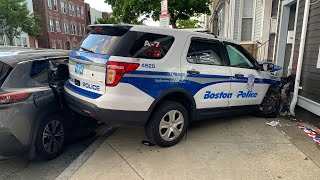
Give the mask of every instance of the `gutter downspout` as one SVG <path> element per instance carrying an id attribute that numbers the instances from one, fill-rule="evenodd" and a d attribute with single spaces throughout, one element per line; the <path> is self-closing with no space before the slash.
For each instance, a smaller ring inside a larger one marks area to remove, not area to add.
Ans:
<path id="1" fill-rule="evenodd" d="M 290 105 L 290 112 L 294 117 L 295 115 L 295 107 L 297 103 L 298 99 L 298 94 L 300 89 L 302 89 L 302 87 L 300 85 L 301 74 L 303 59 L 304 55 L 304 51 L 306 39 L 307 29 L 309 16 L 310 4 L 310 0 L 306 0 L 305 5 L 303 21 L 301 37 L 300 42 L 301 42 L 300 44 L 298 60 L 297 68 L 296 73 L 295 84 L 294 88 L 293 99 Z"/>
<path id="2" fill-rule="evenodd" d="M 292 73 L 293 58 L 294 54 L 296 41 L 297 23 L 299 11 L 299 8 L 300 0 L 297 0 L 296 8 L 295 21 L 294 31 L 294 35 L 293 39 L 294 39 L 292 46 L 292 50 L 290 59 L 288 68 L 287 77 L 289 77 Z"/>

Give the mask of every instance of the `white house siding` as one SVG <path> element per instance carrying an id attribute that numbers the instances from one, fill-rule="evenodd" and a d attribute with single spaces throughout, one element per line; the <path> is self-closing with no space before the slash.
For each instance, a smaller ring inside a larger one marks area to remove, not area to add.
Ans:
<path id="1" fill-rule="evenodd" d="M 256 0 L 255 17 L 254 34 L 254 41 L 258 41 L 261 40 L 262 30 L 262 26 L 263 10 L 262 6 L 263 1 L 262 3 L 263 0 Z"/>
<path id="2" fill-rule="evenodd" d="M 94 8 L 90 7 L 91 22 L 91 24 L 93 24 L 98 20 L 96 19 L 102 18 L 102 12 L 98 10 L 97 10 Z"/>
<path id="3" fill-rule="evenodd" d="M 234 17 L 234 24 L 233 39 L 237 41 L 240 39 L 238 39 L 239 31 L 240 11 L 240 0 L 235 0 L 235 9 L 234 14 L 235 12 Z"/>

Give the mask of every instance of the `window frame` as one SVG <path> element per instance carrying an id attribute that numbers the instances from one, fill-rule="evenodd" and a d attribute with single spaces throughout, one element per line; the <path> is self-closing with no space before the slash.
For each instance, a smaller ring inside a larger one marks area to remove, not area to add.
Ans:
<path id="1" fill-rule="evenodd" d="M 190 64 L 206 65 L 213 66 L 230 66 L 227 64 L 226 57 L 226 56 L 223 49 L 224 45 L 219 40 L 215 39 L 206 38 L 202 37 L 192 37 L 188 43 L 189 43 L 189 45 L 187 49 L 186 58 L 185 56 L 186 61 Z M 209 43 L 216 44 L 218 45 L 221 52 L 221 57 L 222 63 L 221 65 L 211 64 L 194 63 L 188 61 L 187 56 L 188 58 L 188 53 L 191 46 L 192 41 L 195 41 L 193 40 L 198 41 L 205 42 Z"/>
<path id="2" fill-rule="evenodd" d="M 243 17 L 243 7 L 244 3 L 243 1 L 245 0 L 240 0 L 240 12 L 239 21 L 240 19 L 238 31 L 239 32 L 238 34 L 238 38 L 240 41 L 241 42 L 248 43 L 252 43 L 254 40 L 254 32 L 255 22 L 256 16 L 255 18 L 256 13 L 255 15 L 256 5 L 256 0 L 252 0 L 253 2 L 252 16 L 252 29 L 251 40 L 247 41 L 249 40 L 244 40 L 243 42 L 242 37 L 242 33 L 243 19 L 251 19 L 251 18 L 247 17 Z"/>
<path id="3" fill-rule="evenodd" d="M 58 4 L 58 0 L 53 0 L 54 11 L 58 12 L 59 8 Z"/>
<path id="4" fill-rule="evenodd" d="M 55 23 L 56 27 L 56 31 L 60 33 L 61 31 L 60 21 L 58 20 L 56 20 Z"/>
<path id="5" fill-rule="evenodd" d="M 54 24 L 54 20 L 53 19 L 49 19 L 49 22 L 50 32 L 55 32 L 54 29 L 55 29 Z"/>
<path id="6" fill-rule="evenodd" d="M 67 14 L 67 8 L 66 7 L 67 3 L 65 1 L 61 1 L 60 4 L 61 7 L 61 11 L 63 14 Z"/>
<path id="7" fill-rule="evenodd" d="M 83 20 L 84 18 L 84 7 L 82 6 L 81 5 L 80 12 L 81 15 L 80 15 Z"/>
<path id="8" fill-rule="evenodd" d="M 225 54 L 225 55 L 227 66 L 235 68 L 250 69 L 259 70 L 261 69 L 259 65 L 259 64 L 246 49 L 241 46 L 241 45 L 229 42 L 224 42 L 222 47 L 223 47 L 223 54 Z M 227 49 L 226 45 L 236 46 L 240 48 L 243 52 L 242 53 L 239 49 L 240 53 L 241 53 L 252 63 L 253 67 L 251 68 L 239 67 L 235 66 L 231 66 L 230 63 L 229 55 Z"/>
<path id="9" fill-rule="evenodd" d="M 47 5 L 50 10 L 52 10 L 52 0 L 47 0 Z"/>

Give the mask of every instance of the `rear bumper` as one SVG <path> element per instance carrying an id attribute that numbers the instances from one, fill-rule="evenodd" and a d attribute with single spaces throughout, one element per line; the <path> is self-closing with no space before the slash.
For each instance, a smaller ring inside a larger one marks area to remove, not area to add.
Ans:
<path id="1" fill-rule="evenodd" d="M 71 95 L 67 92 L 65 92 L 65 99 L 68 106 L 70 108 L 76 112 L 80 114 L 94 118 L 100 121 L 104 122 L 109 125 L 124 125 L 143 126 L 145 125 L 151 113 L 147 111 L 130 111 L 116 110 L 104 109 L 100 108 L 93 104 L 77 98 Z"/>
<path id="2" fill-rule="evenodd" d="M 14 135 L 8 132 L 3 132 L 5 133 L 0 133 L 0 156 L 3 156 L 8 157 L 21 155 L 23 154 L 25 149 L 24 147 L 18 140 Z"/>

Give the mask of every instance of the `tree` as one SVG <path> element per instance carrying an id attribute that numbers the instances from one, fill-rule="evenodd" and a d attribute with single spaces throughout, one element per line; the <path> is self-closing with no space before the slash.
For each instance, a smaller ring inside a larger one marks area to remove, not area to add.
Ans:
<path id="1" fill-rule="evenodd" d="M 38 24 L 39 20 L 39 17 L 35 15 L 30 13 L 27 7 L 27 3 L 23 0 L 0 0 L 0 19 L 4 20 L 4 34 L 9 38 L 10 44 L 11 45 L 13 45 L 13 38 L 18 36 L 22 33 L 20 32 L 25 32 L 29 34 L 29 36 L 34 37 L 41 35 L 41 28 Z"/>
<path id="2" fill-rule="evenodd" d="M 160 4 L 161 0 L 105 0 L 105 2 L 111 5 L 113 10 L 113 15 L 119 18 L 122 22 L 129 23 L 134 20 L 138 18 L 142 15 L 147 15 L 147 17 L 151 17 L 155 20 L 159 20 L 159 16 L 161 13 L 161 6 Z M 168 13 L 170 16 L 170 24 L 174 27 L 172 28 L 177 28 L 177 20 L 187 20 L 191 18 L 189 17 L 196 16 L 202 14 L 210 14 L 209 3 L 210 5 L 211 0 L 168 0 Z"/>
<path id="3" fill-rule="evenodd" d="M 108 17 L 104 18 L 98 18 L 96 22 L 94 23 L 97 24 L 117 24 L 120 22 L 114 17 Z"/>
<path id="4" fill-rule="evenodd" d="M 198 20 L 192 20 L 188 19 L 190 20 L 178 20 L 177 23 L 177 27 L 178 29 L 182 29 L 197 28 L 201 28 L 200 21 Z"/>

